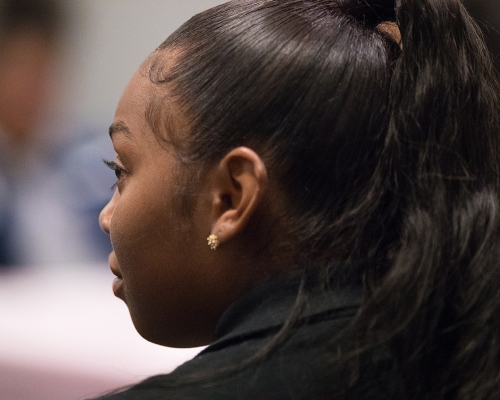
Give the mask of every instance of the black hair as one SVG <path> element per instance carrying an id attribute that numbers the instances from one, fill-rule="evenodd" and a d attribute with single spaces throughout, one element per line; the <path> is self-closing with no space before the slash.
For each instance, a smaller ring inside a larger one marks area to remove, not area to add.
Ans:
<path id="1" fill-rule="evenodd" d="M 492 54 L 495 67 L 496 67 L 497 75 L 500 74 L 500 14 L 498 11 L 500 4 L 500 0 L 488 0 L 484 1 L 470 0 L 463 0 L 463 3 L 471 15 L 475 18 L 485 35 L 485 41 L 489 49 Z"/>
<path id="2" fill-rule="evenodd" d="M 297 266 L 328 265 L 330 261 L 349 261 L 365 267 L 343 272 L 365 285 L 365 300 L 347 332 L 342 346 L 352 354 L 359 355 L 382 343 L 389 343 L 395 352 L 409 399 L 500 399 L 500 290 L 500 243 L 499 184 L 500 162 L 498 82 L 479 30 L 458 0 L 235 0 L 193 17 L 161 45 L 148 65 L 150 79 L 158 85 L 167 84 L 177 104 L 190 119 L 189 134 L 176 133 L 166 124 L 161 97 L 153 100 L 147 115 L 155 133 L 174 144 L 180 158 L 196 163 L 214 162 L 236 146 L 252 146 L 264 159 L 271 179 L 281 188 L 284 204 L 282 243 L 290 243 L 272 251 L 295 249 Z M 402 40 L 380 28 L 382 23 L 396 23 Z M 173 61 L 165 60 L 165 49 L 175 55 Z"/>

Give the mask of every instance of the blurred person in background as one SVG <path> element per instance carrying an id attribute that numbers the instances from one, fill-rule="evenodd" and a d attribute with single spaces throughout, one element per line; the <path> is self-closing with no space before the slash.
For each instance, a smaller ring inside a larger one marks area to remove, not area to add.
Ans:
<path id="1" fill-rule="evenodd" d="M 48 118 L 58 80 L 59 55 L 66 21 L 66 11 L 57 0 L 0 0 L 0 265 L 35 264 L 48 264 L 85 262 L 98 257 L 89 237 L 84 230 L 81 217 L 69 206 L 75 198 L 90 198 L 75 190 L 76 186 L 82 187 L 81 182 L 71 185 L 72 169 L 67 167 L 72 163 L 72 157 L 82 158 L 82 151 L 75 151 L 75 147 L 82 144 L 69 135 L 54 134 L 42 130 Z"/>

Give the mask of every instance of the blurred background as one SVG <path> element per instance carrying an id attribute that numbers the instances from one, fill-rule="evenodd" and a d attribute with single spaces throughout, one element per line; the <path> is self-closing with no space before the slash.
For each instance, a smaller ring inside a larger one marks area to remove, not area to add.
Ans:
<path id="1" fill-rule="evenodd" d="M 109 189 L 114 182 L 113 174 L 105 168 L 102 159 L 115 157 L 107 133 L 118 101 L 128 81 L 140 64 L 168 35 L 193 14 L 223 2 L 215 0 L 191 0 L 187 1 L 147 0 L 139 2 L 135 0 L 0 0 L 0 265 L 48 265 L 105 261 L 109 252 L 109 241 L 96 224 L 97 215 L 111 194 Z"/>
<path id="2" fill-rule="evenodd" d="M 101 161 L 115 157 L 107 132 L 120 96 L 129 79 L 149 53 L 188 18 L 198 12 L 224 2 L 215 0 L 61 0 L 0 0 L 0 381 L 0 400 L 61 399 L 87 398 L 140 380 L 152 374 L 167 372 L 199 351 L 168 349 L 148 343 L 136 333 L 124 304 L 113 296 L 111 289 L 112 275 L 107 264 L 110 240 L 98 229 L 97 218 L 99 211 L 110 198 L 114 175 Z"/>
<path id="3" fill-rule="evenodd" d="M 200 350 L 178 350 L 159 347 L 144 341 L 134 330 L 125 305 L 113 297 L 111 290 L 112 275 L 108 267 L 109 239 L 98 228 L 97 215 L 110 197 L 115 175 L 104 166 L 102 159 L 114 159 L 114 153 L 107 132 L 120 96 L 131 76 L 145 58 L 172 32 L 192 15 L 223 2 L 213 0 L 0 0 L 0 400 L 61 399 L 81 399 L 138 381 L 149 375 L 169 371 Z M 500 53 L 500 0 L 462 0 L 484 29 L 490 49 L 497 60 Z"/>

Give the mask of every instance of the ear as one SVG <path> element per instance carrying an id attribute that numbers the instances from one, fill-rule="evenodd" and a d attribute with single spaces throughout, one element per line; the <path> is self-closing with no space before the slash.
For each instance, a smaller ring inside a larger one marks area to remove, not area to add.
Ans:
<path id="1" fill-rule="evenodd" d="M 226 242 L 243 230 L 263 199 L 268 182 L 267 170 L 263 161 L 254 151 L 246 147 L 239 147 L 229 152 L 219 163 L 215 169 L 214 184 L 212 188 L 212 234 L 216 235 L 221 243 Z"/>

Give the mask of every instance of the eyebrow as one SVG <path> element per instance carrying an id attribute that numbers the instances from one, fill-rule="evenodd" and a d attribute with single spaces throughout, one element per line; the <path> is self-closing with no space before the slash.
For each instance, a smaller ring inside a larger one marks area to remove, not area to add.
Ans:
<path id="1" fill-rule="evenodd" d="M 117 133 L 123 133 L 126 137 L 130 138 L 134 137 L 132 133 L 125 123 L 122 121 L 117 121 L 112 124 L 109 128 L 109 134 L 110 138 L 114 138 L 112 137 Z"/>

